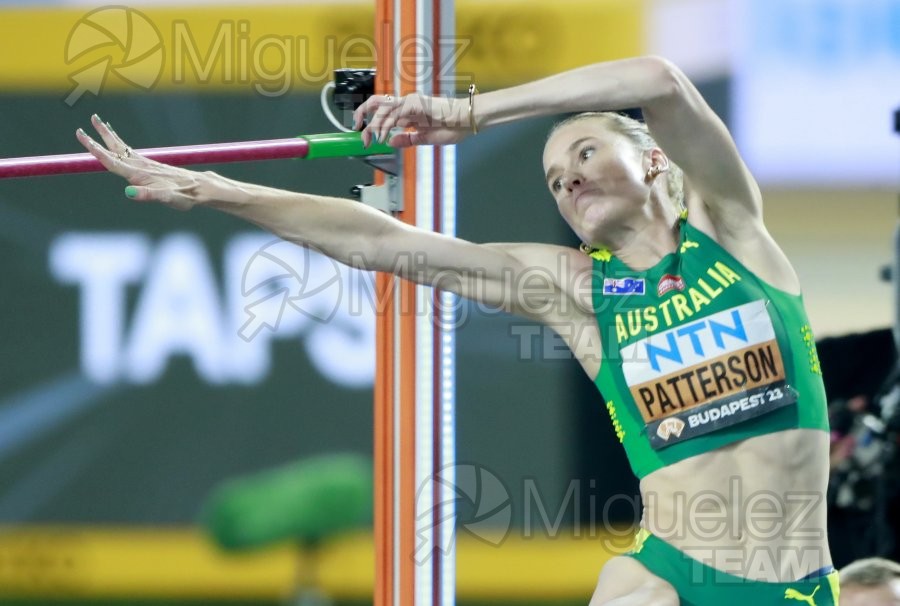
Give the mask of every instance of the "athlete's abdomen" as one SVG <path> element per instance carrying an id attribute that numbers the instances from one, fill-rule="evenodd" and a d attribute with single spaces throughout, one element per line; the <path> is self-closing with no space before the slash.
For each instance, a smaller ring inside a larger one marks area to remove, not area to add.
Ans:
<path id="1" fill-rule="evenodd" d="M 664 467 L 646 476 L 641 482 L 644 511 L 642 526 L 657 536 L 702 562 L 738 576 L 766 581 L 792 581 L 832 563 L 826 537 L 826 491 L 829 472 L 828 465 L 829 437 L 826 432 L 814 429 L 792 429 L 753 437 Z"/>

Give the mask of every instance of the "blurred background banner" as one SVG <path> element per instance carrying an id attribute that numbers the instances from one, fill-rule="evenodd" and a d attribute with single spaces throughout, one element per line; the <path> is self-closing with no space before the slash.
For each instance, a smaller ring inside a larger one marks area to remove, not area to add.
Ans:
<path id="1" fill-rule="evenodd" d="M 898 77 L 900 73 L 900 3 L 895 0 L 764 1 L 734 0 L 732 22 L 743 24 L 735 33 L 734 66 L 734 130 L 751 169 L 763 182 L 797 187 L 814 184 L 833 186 L 897 186 L 900 181 L 896 136 L 892 133 L 890 116 L 898 103 Z"/>
<path id="2" fill-rule="evenodd" d="M 56 90 L 71 86 L 75 93 L 69 102 L 90 90 L 190 90 L 201 85 L 206 92 L 221 89 L 277 97 L 296 90 L 318 90 L 330 79 L 333 67 L 370 67 L 374 64 L 373 3 L 343 0 L 336 2 L 263 3 L 257 4 L 204 3 L 174 7 L 171 3 L 137 2 L 120 6 L 72 3 L 60 8 L 34 3 L 8 6 L 0 30 L 5 48 L 17 50 L 0 58 L 0 85 L 41 90 Z M 477 78 L 486 85 L 503 86 L 547 75 L 594 60 L 640 54 L 643 3 L 620 0 L 570 0 L 564 9 L 544 3 L 509 0 L 491 3 L 468 0 L 457 4 L 457 37 L 437 42 L 449 49 L 460 79 Z M 41 22 L 43 35 L 35 38 L 32 28 L 36 22 Z M 435 65 L 433 69 L 450 71 L 447 65 Z"/>
<path id="3" fill-rule="evenodd" d="M 0 602 L 13 593 L 128 598 L 139 587 L 144 597 L 241 597 L 274 601 L 290 592 L 309 557 L 317 557 L 321 583 L 335 596 L 364 601 L 371 586 L 371 539 L 366 533 L 350 535 L 314 556 L 290 546 L 249 556 L 225 556 L 213 550 L 195 524 L 205 502 L 220 483 L 333 451 L 371 455 L 375 309 L 372 278 L 214 212 L 179 213 L 126 200 L 120 179 L 96 174 L 0 181 L 0 318 L 0 577 Z M 817 338 L 889 328 L 896 312 L 891 287 L 878 276 L 892 258 L 896 191 L 900 184 L 900 141 L 891 134 L 891 112 L 900 102 L 900 0 L 625 0 L 538 2 L 458 2 L 456 49 L 460 92 L 474 80 L 482 91 L 510 85 L 590 62 L 649 53 L 665 55 L 685 70 L 729 127 L 765 191 L 767 225 L 797 267 Z M 318 94 L 335 68 L 372 66 L 373 5 L 363 2 L 197 3 L 139 2 L 120 4 L 0 1 L 0 157 L 80 152 L 73 133 L 96 112 L 136 148 L 270 138 L 335 130 L 322 113 Z M 460 490 L 458 594 L 461 600 L 587 600 L 604 557 L 628 547 L 629 530 L 641 512 L 636 487 L 595 388 L 550 330 L 461 300 L 458 309 L 458 460 L 503 488 L 489 499 L 481 489 Z M 576 245 L 543 184 L 539 157 L 552 117 L 493 128 L 459 145 L 457 234 L 472 241 L 540 241 Z M 239 180 L 326 195 L 347 196 L 352 186 L 371 181 L 371 169 L 356 160 L 304 160 L 201 166 Z"/>

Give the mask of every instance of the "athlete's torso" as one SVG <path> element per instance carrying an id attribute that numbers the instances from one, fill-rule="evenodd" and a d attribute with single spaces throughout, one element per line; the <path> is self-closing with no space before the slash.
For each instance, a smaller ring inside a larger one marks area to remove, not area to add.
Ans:
<path id="1" fill-rule="evenodd" d="M 682 220 L 676 250 L 645 271 L 635 271 L 608 253 L 594 259 L 593 304 L 602 347 L 602 360 L 595 383 L 604 400 L 635 475 L 640 478 L 674 463 L 759 435 L 800 428 L 828 431 L 824 388 L 812 335 L 800 295 L 787 294 L 763 282 L 708 236 Z"/>
<path id="2" fill-rule="evenodd" d="M 824 395 L 814 347 L 800 297 L 785 293 L 762 282 L 708 236 L 683 223 L 679 249 L 645 272 L 633 272 L 613 258 L 595 262 L 595 308 L 604 351 L 597 384 L 607 401 L 618 434 L 641 485 L 645 507 L 642 525 L 653 533 L 700 560 L 736 575 L 763 580 L 792 580 L 831 563 L 825 535 L 825 496 L 828 476 L 828 439 Z"/>

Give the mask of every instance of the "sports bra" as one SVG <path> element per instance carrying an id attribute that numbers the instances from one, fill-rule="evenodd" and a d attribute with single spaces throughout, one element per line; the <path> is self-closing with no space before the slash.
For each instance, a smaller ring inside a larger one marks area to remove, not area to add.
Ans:
<path id="1" fill-rule="evenodd" d="M 604 399 L 617 436 L 624 447 L 633 472 L 639 478 L 673 463 L 750 437 L 795 428 L 829 429 L 825 394 L 817 353 L 801 295 L 791 295 L 762 281 L 713 240 L 682 218 L 677 250 L 646 271 L 633 271 L 606 250 L 593 252 L 592 299 L 601 336 L 602 362 L 595 383 Z"/>

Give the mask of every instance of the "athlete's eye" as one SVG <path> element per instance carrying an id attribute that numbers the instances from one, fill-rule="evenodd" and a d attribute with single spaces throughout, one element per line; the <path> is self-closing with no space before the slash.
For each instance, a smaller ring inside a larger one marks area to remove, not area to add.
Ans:
<path id="1" fill-rule="evenodd" d="M 561 182 L 559 178 L 558 178 L 553 181 L 551 185 L 551 189 L 553 192 L 557 192 L 560 190 L 561 186 Z"/>
<path id="2" fill-rule="evenodd" d="M 588 147 L 583 148 L 580 153 L 580 157 L 581 161 L 584 161 L 591 157 L 595 151 L 595 148 L 591 146 L 586 146 Z"/>

